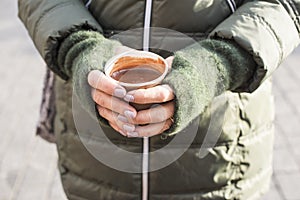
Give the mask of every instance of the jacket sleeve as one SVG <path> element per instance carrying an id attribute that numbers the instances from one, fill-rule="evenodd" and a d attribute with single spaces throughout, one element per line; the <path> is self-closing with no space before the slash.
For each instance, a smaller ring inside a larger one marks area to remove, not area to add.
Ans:
<path id="1" fill-rule="evenodd" d="M 298 0 L 289 1 L 285 0 L 261 0 L 257 1 L 245 1 L 234 13 L 215 28 L 210 35 L 211 38 L 220 38 L 232 40 L 234 41 L 252 55 L 257 65 L 256 71 L 249 85 L 248 91 L 253 91 L 266 79 L 270 76 L 281 63 L 299 44 L 300 18 L 299 14 L 300 10 L 300 1 Z"/>
<path id="2" fill-rule="evenodd" d="M 82 2 L 78 0 L 18 0 L 19 17 L 27 29 L 36 47 L 50 69 L 60 76 L 64 79 L 67 79 L 67 75 L 60 68 L 57 63 L 57 55 L 60 42 L 74 31 L 81 30 L 94 30 L 102 33 L 102 28 L 90 13 Z"/>
<path id="3" fill-rule="evenodd" d="M 195 123 L 193 123 L 204 111 L 206 107 L 210 105 L 214 97 L 218 96 L 227 90 L 236 91 L 246 91 L 249 81 L 253 76 L 256 66 L 250 54 L 238 46 L 235 42 L 222 40 L 205 39 L 176 52 L 175 53 L 171 71 L 166 77 L 163 82 L 170 85 L 173 89 L 176 95 L 175 102 L 174 122 L 171 127 L 164 135 L 168 136 L 176 134 L 183 131 L 187 127 Z"/>

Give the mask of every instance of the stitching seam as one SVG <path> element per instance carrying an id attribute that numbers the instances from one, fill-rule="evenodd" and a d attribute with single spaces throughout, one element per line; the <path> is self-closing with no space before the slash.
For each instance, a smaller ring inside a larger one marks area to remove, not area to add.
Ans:
<path id="1" fill-rule="evenodd" d="M 278 64 L 282 61 L 283 55 L 283 50 L 282 52 L 283 47 L 282 42 L 279 37 L 276 33 L 276 32 L 272 27 L 264 18 L 264 17 L 254 14 L 239 14 L 239 16 L 243 16 L 252 20 L 255 21 L 259 22 L 262 26 L 263 27 L 268 31 L 274 40 L 275 41 L 280 58 L 277 64 L 280 65 Z M 258 20 L 255 19 L 257 18 Z"/>
<path id="2" fill-rule="evenodd" d="M 294 2 L 290 0 L 291 1 L 287 1 L 287 2 L 293 11 L 296 16 L 296 17 L 291 16 L 290 14 L 290 16 L 294 22 L 298 32 L 300 35 L 300 21 L 298 17 L 299 17 L 299 13 Z"/>

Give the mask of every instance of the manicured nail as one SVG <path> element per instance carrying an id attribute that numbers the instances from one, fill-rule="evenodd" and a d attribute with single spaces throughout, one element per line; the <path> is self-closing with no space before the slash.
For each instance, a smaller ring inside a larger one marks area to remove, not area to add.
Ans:
<path id="1" fill-rule="evenodd" d="M 124 98 L 125 101 L 132 102 L 134 101 L 134 96 L 129 94 L 127 94 Z"/>
<path id="2" fill-rule="evenodd" d="M 124 113 L 124 114 L 127 118 L 131 118 L 131 119 L 135 118 L 136 114 L 135 116 L 135 113 L 129 110 L 126 110 Z"/>
<path id="3" fill-rule="evenodd" d="M 117 119 L 120 121 L 127 123 L 128 123 L 128 119 L 125 117 L 121 115 L 118 115 Z"/>
<path id="4" fill-rule="evenodd" d="M 127 135 L 129 137 L 139 137 L 139 134 L 136 132 L 128 132 Z"/>
<path id="5" fill-rule="evenodd" d="M 123 124 L 123 131 L 128 132 L 133 132 L 135 130 L 135 126 L 131 125 L 129 125 L 125 124 L 124 126 Z"/>
<path id="6" fill-rule="evenodd" d="M 125 89 L 121 88 L 116 88 L 114 91 L 114 96 L 121 98 L 123 98 L 126 94 L 126 93 Z"/>

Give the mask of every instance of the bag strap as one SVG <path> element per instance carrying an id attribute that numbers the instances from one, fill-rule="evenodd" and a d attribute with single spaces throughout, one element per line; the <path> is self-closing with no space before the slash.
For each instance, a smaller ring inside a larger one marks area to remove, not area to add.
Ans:
<path id="1" fill-rule="evenodd" d="M 56 139 L 54 133 L 54 120 L 56 111 L 55 104 L 55 95 L 54 88 L 55 80 L 55 76 L 53 72 L 47 68 L 47 70 L 44 79 L 44 83 L 42 97 L 42 101 L 40 107 L 40 114 L 38 122 L 36 128 L 36 135 L 38 135 L 47 141 L 51 143 L 55 143 Z"/>

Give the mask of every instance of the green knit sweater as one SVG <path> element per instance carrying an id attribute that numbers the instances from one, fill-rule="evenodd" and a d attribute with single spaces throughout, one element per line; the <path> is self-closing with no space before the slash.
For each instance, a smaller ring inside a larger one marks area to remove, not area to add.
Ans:
<path id="1" fill-rule="evenodd" d="M 58 53 L 57 62 L 62 72 L 66 74 L 70 78 L 73 83 L 73 92 L 84 108 L 93 118 L 100 121 L 102 125 L 108 126 L 107 120 L 100 118 L 95 108 L 95 104 L 91 96 L 91 87 L 88 85 L 87 78 L 89 72 L 96 69 L 102 71 L 106 61 L 110 59 L 115 53 L 117 47 L 122 46 L 119 42 L 106 39 L 99 33 L 94 31 L 79 31 L 72 34 L 65 39 L 61 44 Z"/>
<path id="2" fill-rule="evenodd" d="M 175 92 L 176 110 L 174 116 L 174 125 L 164 134 L 171 135 L 176 134 L 185 128 L 204 111 L 205 108 L 212 102 L 213 98 L 228 90 L 240 92 L 248 92 L 248 86 L 254 73 L 256 65 L 251 56 L 245 51 L 232 42 L 226 41 L 206 39 L 188 47 L 175 53 L 175 57 L 172 66 L 172 70 L 165 79 L 164 83 L 170 84 Z"/>
<path id="3" fill-rule="evenodd" d="M 185 128 L 204 111 L 205 107 L 209 105 L 213 98 L 227 90 L 247 92 L 247 87 L 254 73 L 256 65 L 251 56 L 245 51 L 232 42 L 219 40 L 206 39 L 177 52 L 175 52 L 171 71 L 167 76 L 163 82 L 170 85 L 173 89 L 176 95 L 175 102 L 176 107 L 174 117 L 174 123 L 170 129 L 162 134 L 171 135 L 178 133 Z M 96 116 L 95 105 L 91 98 L 90 91 L 87 81 L 87 76 L 88 72 L 94 69 L 103 70 L 106 61 L 113 56 L 116 48 L 121 45 L 119 42 L 106 39 L 99 33 L 92 31 L 78 31 L 67 37 L 62 43 L 59 49 L 57 61 L 60 69 L 70 77 L 73 82 L 75 95 L 78 97 L 82 105 L 88 110 L 91 115 Z M 107 125 L 106 120 L 99 117 L 100 122 Z"/>

